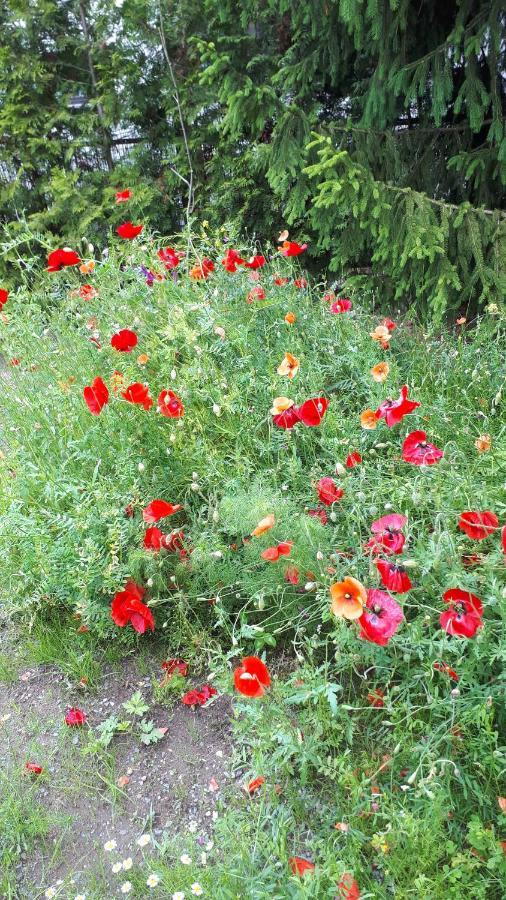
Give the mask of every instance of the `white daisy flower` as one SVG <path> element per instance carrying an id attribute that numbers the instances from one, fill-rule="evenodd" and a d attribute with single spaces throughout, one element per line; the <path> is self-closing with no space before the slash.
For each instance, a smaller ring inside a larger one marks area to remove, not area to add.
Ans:
<path id="1" fill-rule="evenodd" d="M 188 853 L 183 853 L 180 858 L 180 862 L 185 865 L 192 865 L 192 860 Z"/>
<path id="2" fill-rule="evenodd" d="M 131 869 L 133 865 L 133 861 L 131 857 L 128 858 L 124 860 L 123 860 L 121 865 L 123 870 L 127 871 Z"/>
<path id="3" fill-rule="evenodd" d="M 196 882 L 191 885 L 191 891 L 194 896 L 202 896 L 204 892 L 202 886 L 197 882 Z"/>
<path id="4" fill-rule="evenodd" d="M 106 852 L 110 852 L 117 848 L 117 844 L 116 840 L 109 840 L 104 843 L 103 848 Z"/>
<path id="5" fill-rule="evenodd" d="M 151 839 L 150 835 L 149 834 L 145 834 L 141 836 L 140 836 L 137 841 L 138 846 L 142 848 L 146 846 L 150 843 Z"/>
<path id="6" fill-rule="evenodd" d="M 159 883 L 160 882 L 160 878 L 156 873 L 152 873 L 147 879 L 146 883 L 148 887 L 152 888 L 156 887 Z"/>
<path id="7" fill-rule="evenodd" d="M 129 893 L 132 889 L 132 883 L 128 881 L 125 881 L 121 886 L 121 891 L 124 895 L 125 894 Z"/>
<path id="8" fill-rule="evenodd" d="M 51 887 L 45 890 L 44 897 L 48 899 L 46 900 L 51 900 L 56 896 L 56 892 L 55 888 Z"/>
<path id="9" fill-rule="evenodd" d="M 113 864 L 111 868 L 113 873 L 116 874 L 122 870 L 122 864 L 121 862 L 117 862 Z"/>
<path id="10" fill-rule="evenodd" d="M 185 900 L 185 896 L 184 892 L 179 891 L 172 894 L 172 900 Z"/>

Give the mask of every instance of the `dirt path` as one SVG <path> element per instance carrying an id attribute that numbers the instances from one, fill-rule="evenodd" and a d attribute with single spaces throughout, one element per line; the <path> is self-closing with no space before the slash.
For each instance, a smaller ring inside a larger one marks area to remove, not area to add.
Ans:
<path id="1" fill-rule="evenodd" d="M 129 656 L 118 667 L 103 674 L 98 691 L 93 694 L 75 689 L 55 667 L 37 666 L 22 672 L 10 684 L 0 683 L 0 771 L 5 775 L 0 782 L 0 791 L 10 791 L 16 783 L 32 792 L 34 802 L 41 804 L 50 822 L 44 839 L 36 842 L 33 851 L 22 851 L 15 873 L 20 899 L 42 896 L 45 887 L 59 879 L 76 878 L 76 886 L 110 870 L 111 856 L 104 851 L 103 844 L 112 838 L 117 842 L 116 857 L 133 857 L 138 837 L 149 833 L 157 840 L 189 830 L 194 831 L 202 845 L 212 837 L 213 815 L 233 778 L 230 771 L 229 700 L 220 696 L 206 708 L 193 710 L 176 701 L 170 709 L 152 702 L 152 677 L 159 678 L 160 668 L 140 678 L 135 660 Z M 92 729 L 115 713 L 121 720 L 133 718 L 120 706 L 138 690 L 150 707 L 146 717 L 168 732 L 157 744 L 145 746 L 132 734 L 116 735 L 108 749 L 98 753 L 85 753 Z M 87 724 L 81 728 L 68 728 L 63 719 L 69 706 L 77 706 L 87 713 Z M 27 760 L 43 766 L 44 775 L 33 778 L 22 774 Z"/>

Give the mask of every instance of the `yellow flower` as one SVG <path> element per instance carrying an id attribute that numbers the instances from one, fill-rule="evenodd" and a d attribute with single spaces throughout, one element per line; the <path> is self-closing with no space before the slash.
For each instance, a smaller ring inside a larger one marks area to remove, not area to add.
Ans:
<path id="1" fill-rule="evenodd" d="M 300 362 L 296 357 L 286 351 L 284 357 L 277 369 L 278 375 L 286 375 L 288 378 L 293 379 L 299 370 Z"/>

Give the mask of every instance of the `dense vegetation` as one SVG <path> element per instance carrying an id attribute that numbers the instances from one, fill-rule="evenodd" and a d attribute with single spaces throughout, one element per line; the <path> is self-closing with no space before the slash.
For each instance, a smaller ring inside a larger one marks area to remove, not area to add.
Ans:
<path id="1" fill-rule="evenodd" d="M 1 351 L 9 364 L 3 376 L 2 503 L 0 533 L 2 614 L 69 632 L 70 647 L 77 632 L 142 651 L 164 636 L 174 656 L 212 666 L 219 691 L 231 690 L 230 664 L 242 655 L 261 655 L 271 668 L 272 684 L 263 697 L 245 699 L 236 725 L 238 764 L 266 782 L 257 793 L 230 806 L 218 835 L 223 858 L 211 878 L 215 897 L 332 897 L 345 872 L 353 874 L 364 896 L 442 898 L 500 898 L 504 867 L 500 798 L 504 633 L 504 503 L 499 482 L 504 453 L 502 319 L 489 314 L 469 328 L 463 320 L 445 335 L 403 320 L 362 292 L 339 299 L 312 283 L 297 261 L 305 259 L 298 243 L 284 245 L 298 254 L 295 262 L 278 252 L 272 265 L 255 246 L 250 270 L 245 265 L 251 250 L 231 247 L 230 235 L 203 230 L 170 250 L 144 235 L 112 246 L 105 262 L 89 260 L 43 276 L 38 290 L 11 293 L 3 307 Z M 347 576 L 368 587 L 368 601 L 383 605 L 383 625 L 348 614 L 341 590 Z M 290 873 L 288 858 L 298 856 L 310 870 L 302 879 Z M 409 401 L 390 404 L 405 384 Z M 192 691 L 195 705 L 209 698 Z"/>
<path id="2" fill-rule="evenodd" d="M 460 307 L 474 309 L 499 301 L 504 291 L 504 217 L 501 211 L 506 177 L 506 144 L 503 114 L 504 88 L 504 14 L 499 0 L 423 0 L 312 0 L 301 5 L 280 0 L 247 0 L 239 6 L 229 0 L 184 0 L 170 5 L 158 0 L 72 0 L 12 0 L 1 9 L 0 174 L 2 181 L 1 213 L 5 223 L 3 266 L 12 281 L 25 256 L 51 245 L 55 237 L 73 245 L 83 237 L 102 244 L 110 226 L 118 224 L 111 203 L 114 187 L 136 184 L 136 211 L 164 235 L 180 227 L 188 210 L 217 226 L 231 223 L 240 230 L 264 236 L 287 223 L 310 241 L 309 254 L 321 268 L 396 301 L 415 302 L 437 316 Z"/>

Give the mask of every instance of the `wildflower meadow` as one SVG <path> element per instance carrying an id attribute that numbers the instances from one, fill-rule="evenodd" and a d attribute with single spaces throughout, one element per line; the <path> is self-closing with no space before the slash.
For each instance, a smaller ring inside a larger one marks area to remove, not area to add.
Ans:
<path id="1" fill-rule="evenodd" d="M 0 12 L 0 894 L 6 900 L 193 900 L 502 900 L 506 895 L 506 485 L 504 9 L 497 1 L 311 0 L 307 3 L 212 0 L 8 0 Z"/>

